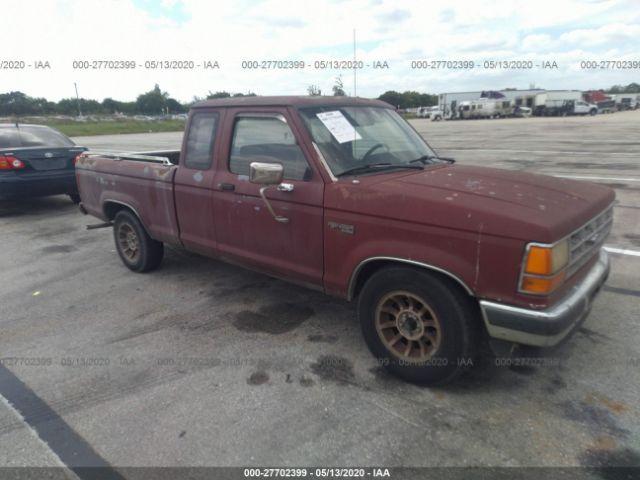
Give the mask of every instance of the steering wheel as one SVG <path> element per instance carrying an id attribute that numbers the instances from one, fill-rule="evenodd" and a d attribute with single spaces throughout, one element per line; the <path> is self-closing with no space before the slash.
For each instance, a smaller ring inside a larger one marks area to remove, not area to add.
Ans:
<path id="1" fill-rule="evenodd" d="M 373 152 L 380 148 L 385 147 L 385 145 L 381 143 L 378 143 L 374 145 L 363 155 L 362 160 L 364 160 L 368 158 Z"/>

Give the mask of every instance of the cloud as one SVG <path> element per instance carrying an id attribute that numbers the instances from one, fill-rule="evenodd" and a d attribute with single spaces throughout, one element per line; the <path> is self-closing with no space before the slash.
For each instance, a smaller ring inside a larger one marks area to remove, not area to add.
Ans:
<path id="1" fill-rule="evenodd" d="M 550 35 L 546 34 L 532 34 L 526 36 L 522 41 L 522 49 L 529 51 L 544 51 L 555 45 L 555 43 Z"/>
<path id="2" fill-rule="evenodd" d="M 431 92 L 497 88 L 504 86 L 528 87 L 529 83 L 543 84 L 549 88 L 584 88 L 636 81 L 637 71 L 580 71 L 579 60 L 597 57 L 606 60 L 635 57 L 640 49 L 640 16 L 635 2 L 558 0 L 471 2 L 436 0 L 427 3 L 416 0 L 368 0 L 296 2 L 285 0 L 239 1 L 169 0 L 153 2 L 146 0 L 44 0 L 38 3 L 38 15 L 34 15 L 32 3 L 15 0 L 3 1 L 3 17 L 13 20 L 2 25 L 6 56 L 27 61 L 48 60 L 53 68 L 49 71 L 2 71 L 0 91 L 20 90 L 31 95 L 57 99 L 74 96 L 73 83 L 77 83 L 83 97 L 101 99 L 108 97 L 130 100 L 157 84 L 183 102 L 212 90 L 253 91 L 262 94 L 305 94 L 308 84 L 316 84 L 328 92 L 337 75 L 343 74 L 346 90 L 352 90 L 352 71 L 313 68 L 315 60 L 352 59 L 353 29 L 357 30 L 358 58 L 366 62 L 389 61 L 390 70 L 366 68 L 357 72 L 359 95 L 376 96 L 388 89 L 417 89 Z M 534 70 L 412 70 L 411 60 L 503 60 L 510 59 L 557 60 L 562 68 L 552 71 Z M 101 70 L 72 68 L 75 60 L 135 60 L 139 66 L 134 70 Z M 309 66 L 303 70 L 267 70 L 242 68 L 246 60 L 304 60 Z M 221 66 L 220 70 L 145 68 L 145 64 L 161 60 L 192 61 L 197 64 L 216 59 Z M 24 34 L 24 25 L 29 25 L 29 35 Z"/>
<path id="3" fill-rule="evenodd" d="M 390 22 L 395 24 L 400 23 L 412 17 L 411 11 L 400 9 L 395 9 L 388 12 L 378 14 L 377 17 L 381 22 Z"/>
<path id="4" fill-rule="evenodd" d="M 278 27 L 282 27 L 301 28 L 308 24 L 304 21 L 298 18 L 273 17 L 266 20 L 273 26 Z"/>
<path id="5" fill-rule="evenodd" d="M 619 44 L 623 44 L 627 42 L 634 43 L 636 47 L 640 46 L 640 24 L 636 24 L 632 25 L 623 23 L 616 23 L 602 26 L 597 28 L 579 29 L 573 30 L 562 34 L 559 38 L 560 42 L 565 42 L 571 44 L 593 47 L 605 45 Z"/>

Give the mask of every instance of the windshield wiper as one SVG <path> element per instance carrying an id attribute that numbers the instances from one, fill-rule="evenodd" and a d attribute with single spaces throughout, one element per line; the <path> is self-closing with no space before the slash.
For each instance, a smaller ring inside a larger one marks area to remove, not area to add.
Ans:
<path id="1" fill-rule="evenodd" d="M 456 162 L 454 158 L 446 157 L 441 157 L 437 155 L 424 155 L 420 157 L 410 161 L 409 163 L 421 162 L 422 164 L 426 164 L 428 161 L 433 160 L 438 160 L 450 163 L 452 164 Z"/>
<path id="2" fill-rule="evenodd" d="M 425 167 L 418 165 L 402 164 L 382 163 L 374 163 L 351 168 L 344 171 L 335 176 L 341 176 L 358 173 L 365 172 L 386 170 L 399 168 L 400 169 L 406 169 L 423 170 Z"/>

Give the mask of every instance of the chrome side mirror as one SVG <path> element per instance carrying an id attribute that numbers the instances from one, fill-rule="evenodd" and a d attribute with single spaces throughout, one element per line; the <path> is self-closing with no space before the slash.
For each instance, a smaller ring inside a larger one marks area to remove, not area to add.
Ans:
<path id="1" fill-rule="evenodd" d="M 251 183 L 266 185 L 276 185 L 281 183 L 283 178 L 283 168 L 282 164 L 274 163 L 252 162 L 250 165 L 250 172 L 249 179 Z"/>
<path id="2" fill-rule="evenodd" d="M 264 185 L 259 190 L 261 197 L 270 213 L 277 222 L 284 223 L 288 223 L 289 219 L 285 217 L 277 215 L 265 195 L 265 192 L 268 187 L 274 185 L 278 185 L 282 182 L 283 176 L 283 168 L 282 164 L 274 163 L 252 162 L 250 165 L 250 172 L 249 179 L 251 183 Z"/>

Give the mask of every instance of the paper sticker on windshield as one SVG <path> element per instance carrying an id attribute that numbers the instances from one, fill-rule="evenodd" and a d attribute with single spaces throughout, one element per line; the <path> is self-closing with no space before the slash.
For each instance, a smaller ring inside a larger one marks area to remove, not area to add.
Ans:
<path id="1" fill-rule="evenodd" d="M 344 116 L 340 111 L 330 111 L 326 112 L 318 113 L 317 116 L 338 142 L 342 144 L 348 142 L 361 139 L 361 137 L 355 129 Z"/>

